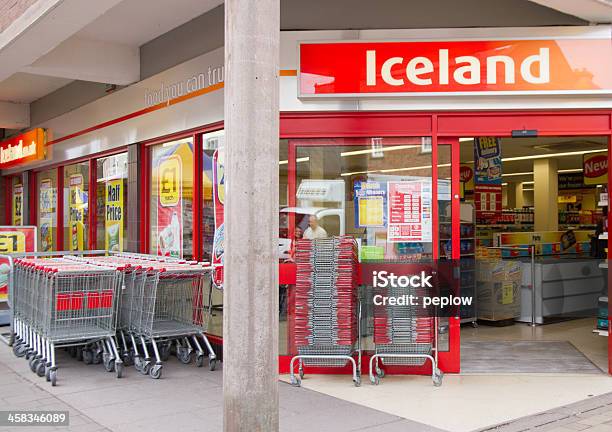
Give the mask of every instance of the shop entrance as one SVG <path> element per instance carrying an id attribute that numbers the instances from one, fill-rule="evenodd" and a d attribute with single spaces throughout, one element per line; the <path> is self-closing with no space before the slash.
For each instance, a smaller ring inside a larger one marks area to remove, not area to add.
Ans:
<path id="1" fill-rule="evenodd" d="M 474 286 L 476 308 L 461 314 L 461 371 L 467 373 L 603 373 L 608 367 L 608 334 L 607 222 L 608 200 L 607 180 L 608 138 L 599 136 L 551 137 L 524 138 L 460 137 L 461 156 L 463 224 L 473 226 L 474 230 L 461 230 L 461 252 L 473 250 L 476 256 L 476 279 L 463 281 Z"/>

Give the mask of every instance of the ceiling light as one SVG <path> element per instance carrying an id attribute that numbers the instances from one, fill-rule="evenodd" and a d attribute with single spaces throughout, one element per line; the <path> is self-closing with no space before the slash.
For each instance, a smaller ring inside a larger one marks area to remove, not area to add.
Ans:
<path id="1" fill-rule="evenodd" d="M 523 192 L 528 191 L 534 191 L 534 189 L 532 188 L 528 188 L 530 189 L 523 189 Z"/>
<path id="2" fill-rule="evenodd" d="M 574 152 L 565 152 L 549 154 L 542 154 L 527 156 L 514 157 L 506 158 L 502 158 L 502 162 L 513 161 L 523 160 L 538 159 L 542 159 L 554 157 L 561 157 L 566 156 L 581 155 L 585 154 L 603 152 L 600 148 L 599 150 L 576 151 Z"/>
<path id="3" fill-rule="evenodd" d="M 303 157 L 301 158 L 297 158 L 296 161 L 297 163 L 302 162 L 310 161 L 308 160 L 311 158 L 307 157 Z M 283 161 L 279 161 L 279 165 L 284 165 L 288 164 L 288 160 L 281 160 Z"/>
<path id="4" fill-rule="evenodd" d="M 527 184 L 534 184 L 534 181 L 528 181 L 524 182 L 520 182 L 524 185 Z"/>
<path id="5" fill-rule="evenodd" d="M 531 175 L 534 173 L 532 172 L 519 172 L 517 173 L 505 173 L 501 175 L 505 177 L 514 176 Z"/>
<path id="6" fill-rule="evenodd" d="M 357 150 L 353 151 L 341 152 L 341 157 L 351 156 L 356 155 L 373 154 L 374 153 L 392 151 L 408 149 L 415 148 L 420 148 L 420 145 L 401 145 L 399 146 L 393 146 L 383 147 L 382 149 L 378 148 L 377 149 Z"/>

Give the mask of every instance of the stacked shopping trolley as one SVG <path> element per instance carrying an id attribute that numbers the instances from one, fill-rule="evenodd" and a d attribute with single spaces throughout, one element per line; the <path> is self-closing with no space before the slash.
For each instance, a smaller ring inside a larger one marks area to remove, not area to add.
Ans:
<path id="1" fill-rule="evenodd" d="M 384 377 L 384 371 L 380 366 L 379 362 L 388 365 L 421 366 L 429 359 L 432 365 L 432 379 L 435 386 L 441 386 L 443 374 L 438 367 L 438 321 L 437 314 L 434 308 L 423 309 L 419 302 L 414 302 L 420 304 L 382 304 L 374 306 L 374 323 L 373 338 L 375 346 L 375 353 L 370 359 L 370 379 L 373 384 L 378 384 L 380 378 Z M 426 296 L 431 295 L 427 288 L 410 286 L 404 287 L 389 285 L 382 288 L 375 288 L 374 294 L 389 298 L 393 297 L 398 298 L 404 296 L 422 299 Z"/>
<path id="2" fill-rule="evenodd" d="M 19 357 L 25 357 L 29 362 L 31 370 L 56 386 L 57 372 L 55 350 L 59 347 L 86 346 L 96 345 L 110 358 L 119 359 L 117 348 L 113 339 L 115 335 L 117 294 L 120 287 L 120 273 L 113 268 L 77 263 L 65 258 L 51 259 L 21 259 L 15 261 L 13 278 L 14 284 L 11 291 L 14 316 L 13 323 L 14 336 L 13 351 Z M 122 373 L 118 367 L 118 376 Z"/>
<path id="3" fill-rule="evenodd" d="M 28 359 L 32 370 L 55 385 L 57 379 L 56 348 L 66 347 L 72 355 L 88 363 L 103 363 L 108 372 L 116 371 L 117 377 L 122 377 L 124 366 L 133 363 L 138 371 L 155 379 L 160 378 L 163 364 L 174 348 L 180 362 L 188 364 L 195 358 L 196 366 L 203 366 L 205 353 L 200 344 L 200 338 L 207 347 L 210 369 L 215 370 L 216 356 L 205 333 L 211 312 L 211 267 L 201 263 L 137 254 L 119 254 L 106 256 L 14 259 L 10 291 L 13 310 L 13 350 L 16 355 Z"/>
<path id="4" fill-rule="evenodd" d="M 357 255 L 356 242 L 350 237 L 343 236 L 325 239 L 302 240 L 297 243 L 295 257 L 297 269 L 295 293 L 295 312 L 294 341 L 299 353 L 292 358 L 290 366 L 292 384 L 299 386 L 304 374 L 303 366 L 344 367 L 351 361 L 353 369 L 353 380 L 356 386 L 360 385 L 361 353 L 359 336 L 360 310 L 357 291 Z M 296 359 L 299 363 L 299 378 L 294 375 L 294 366 Z M 357 361 L 353 358 L 356 353 Z"/>

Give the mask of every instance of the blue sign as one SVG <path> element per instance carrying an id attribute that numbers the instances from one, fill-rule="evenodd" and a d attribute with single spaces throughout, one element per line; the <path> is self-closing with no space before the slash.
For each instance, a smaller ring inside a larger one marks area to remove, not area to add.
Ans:
<path id="1" fill-rule="evenodd" d="M 494 137 L 480 137 L 474 139 L 474 162 L 475 166 L 474 173 L 475 184 L 492 184 L 501 185 L 502 180 L 501 139 Z"/>

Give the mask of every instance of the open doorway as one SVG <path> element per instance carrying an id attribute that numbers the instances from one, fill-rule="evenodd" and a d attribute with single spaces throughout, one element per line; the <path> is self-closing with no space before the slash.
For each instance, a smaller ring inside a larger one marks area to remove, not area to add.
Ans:
<path id="1" fill-rule="evenodd" d="M 608 141 L 606 137 L 590 137 L 460 138 L 461 157 L 462 211 L 461 250 L 476 256 L 475 277 L 465 283 L 476 292 L 476 307 L 462 312 L 461 343 L 461 370 L 465 373 L 600 373 L 608 371 L 608 333 L 607 220 L 608 202 L 607 179 Z"/>

